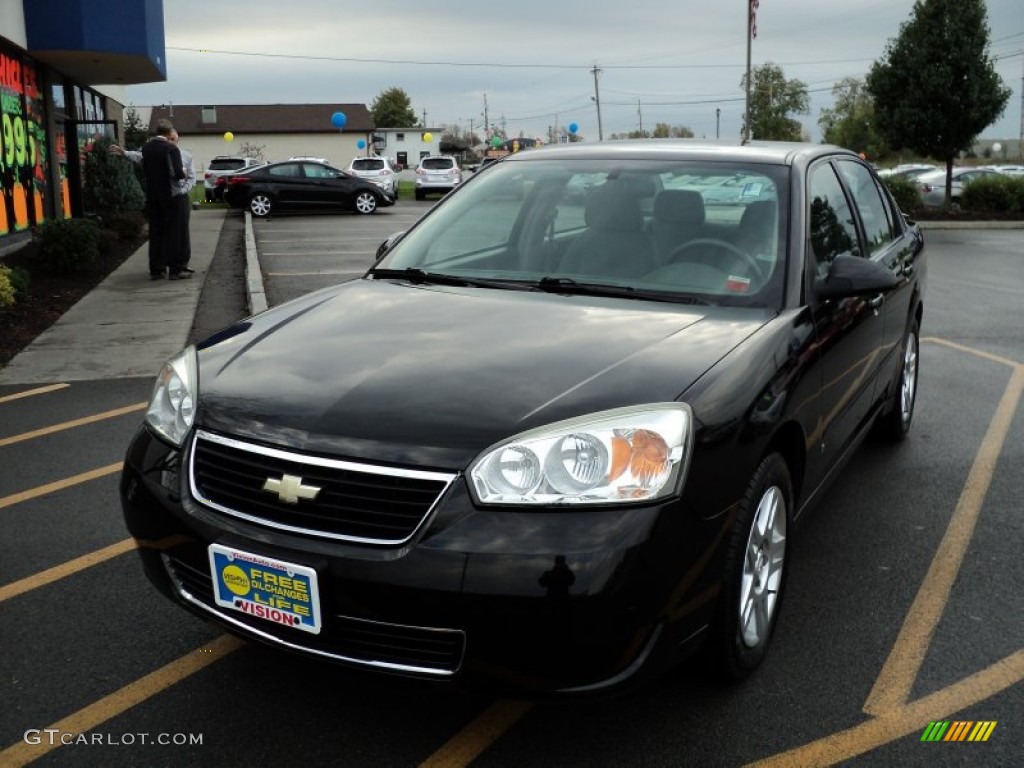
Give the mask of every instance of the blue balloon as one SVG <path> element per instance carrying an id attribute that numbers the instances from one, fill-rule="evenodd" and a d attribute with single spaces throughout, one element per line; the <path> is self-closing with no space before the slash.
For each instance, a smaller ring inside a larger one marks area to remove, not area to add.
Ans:
<path id="1" fill-rule="evenodd" d="M 577 133 L 578 129 L 578 124 L 574 122 L 569 124 L 568 128 L 570 133 L 573 134 Z"/>
<path id="2" fill-rule="evenodd" d="M 366 141 L 361 139 L 357 141 L 357 146 L 360 150 L 366 148 Z"/>
<path id="3" fill-rule="evenodd" d="M 344 113 L 339 111 L 334 113 L 331 118 L 331 122 L 333 126 L 340 129 L 343 128 L 347 121 L 347 117 Z"/>

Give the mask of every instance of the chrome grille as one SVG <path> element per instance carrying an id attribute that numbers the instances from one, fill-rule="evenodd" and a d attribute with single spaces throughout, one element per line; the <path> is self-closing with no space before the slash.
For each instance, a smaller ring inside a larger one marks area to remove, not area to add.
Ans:
<path id="1" fill-rule="evenodd" d="M 408 541 L 428 516 L 455 476 L 451 474 L 373 466 L 270 448 L 198 430 L 192 446 L 190 468 L 191 491 L 196 499 L 220 512 L 268 527 L 319 537 L 367 543 L 396 545 Z M 263 489 L 268 480 L 278 480 L 286 475 L 301 478 L 303 485 L 320 488 L 315 498 L 289 503 Z"/>

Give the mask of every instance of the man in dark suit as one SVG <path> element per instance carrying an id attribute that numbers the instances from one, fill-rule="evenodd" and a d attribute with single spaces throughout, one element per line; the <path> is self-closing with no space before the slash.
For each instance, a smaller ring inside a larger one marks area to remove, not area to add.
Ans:
<path id="1" fill-rule="evenodd" d="M 170 138 L 175 129 L 169 120 L 159 119 L 156 125 L 156 135 L 142 147 L 142 163 L 146 181 L 147 215 L 149 226 L 149 268 L 151 279 L 162 279 L 167 270 L 169 279 L 186 279 L 192 276 L 191 272 L 183 270 L 180 261 L 182 229 L 185 225 L 180 206 L 171 193 L 186 176 L 180 151 Z"/>

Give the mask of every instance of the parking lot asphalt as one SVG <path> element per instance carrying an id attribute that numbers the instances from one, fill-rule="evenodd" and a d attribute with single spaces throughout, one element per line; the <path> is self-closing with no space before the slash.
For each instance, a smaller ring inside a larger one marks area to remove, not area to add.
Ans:
<path id="1" fill-rule="evenodd" d="M 192 329 L 197 322 L 209 333 L 247 314 L 258 312 L 280 301 L 268 301 L 250 215 L 244 214 L 244 235 L 237 234 L 243 215 L 222 209 L 200 209 L 191 216 L 192 263 L 196 279 L 185 281 L 150 281 L 145 245 L 0 371 L 0 384 L 21 384 L 120 378 L 155 375 L 164 362 L 191 341 L 202 336 Z M 244 274 L 217 275 L 212 269 L 217 248 L 231 248 L 231 241 L 244 242 Z M 1024 222 L 935 222 L 923 222 L 924 229 L 986 229 L 1024 228 Z M 205 283 L 217 280 L 222 285 L 209 287 L 217 292 L 217 298 L 199 303 Z M 232 294 L 244 288 L 244 307 L 236 309 L 234 299 L 225 306 L 224 293 Z M 347 274 L 333 279 L 351 279 L 357 273 Z M 409 203 L 409 207 L 426 208 L 423 204 Z"/>

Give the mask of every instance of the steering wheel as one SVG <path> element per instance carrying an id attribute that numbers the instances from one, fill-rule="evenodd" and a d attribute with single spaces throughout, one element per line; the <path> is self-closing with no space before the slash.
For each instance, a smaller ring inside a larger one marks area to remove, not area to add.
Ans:
<path id="1" fill-rule="evenodd" d="M 709 258 L 704 254 L 695 259 L 683 258 L 684 254 L 691 250 L 708 247 L 724 252 L 728 255 L 734 257 L 750 268 L 751 272 L 761 281 L 765 280 L 766 276 L 762 266 L 751 255 L 729 242 L 715 238 L 698 238 L 682 244 L 669 255 L 668 264 L 687 261 L 705 264 L 723 270 L 720 261 Z"/>

